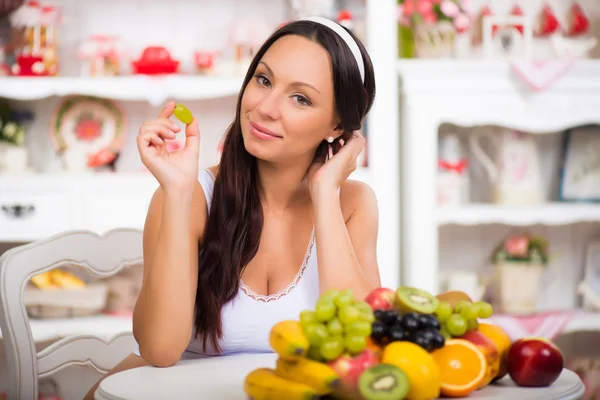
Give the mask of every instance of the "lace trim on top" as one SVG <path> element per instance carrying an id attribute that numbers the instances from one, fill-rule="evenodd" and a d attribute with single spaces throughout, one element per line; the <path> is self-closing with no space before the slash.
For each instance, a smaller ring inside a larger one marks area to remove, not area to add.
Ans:
<path id="1" fill-rule="evenodd" d="M 300 269 L 292 281 L 283 289 L 274 294 L 266 295 L 257 294 L 244 284 L 243 280 L 240 280 L 240 288 L 245 295 L 256 301 L 266 303 L 280 299 L 290 293 L 298 284 L 303 276 L 308 264 L 309 259 L 310 259 L 315 240 L 315 230 L 313 226 L 307 251 Z"/>

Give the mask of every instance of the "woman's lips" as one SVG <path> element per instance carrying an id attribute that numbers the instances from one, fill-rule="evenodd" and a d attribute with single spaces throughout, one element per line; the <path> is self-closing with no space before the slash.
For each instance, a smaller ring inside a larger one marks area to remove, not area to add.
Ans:
<path id="1" fill-rule="evenodd" d="M 259 139 L 264 140 L 270 140 L 281 139 L 282 137 L 267 129 L 255 123 L 251 122 L 250 123 L 250 131 L 253 136 Z"/>

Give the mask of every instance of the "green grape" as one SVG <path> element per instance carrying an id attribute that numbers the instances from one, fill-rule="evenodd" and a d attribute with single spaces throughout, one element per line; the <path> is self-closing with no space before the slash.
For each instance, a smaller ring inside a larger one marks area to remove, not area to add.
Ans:
<path id="1" fill-rule="evenodd" d="M 447 340 L 452 338 L 452 337 L 445 326 L 442 326 L 440 330 L 440 334 Z"/>
<path id="2" fill-rule="evenodd" d="M 440 301 L 434 313 L 440 322 L 441 323 L 445 322 L 452 314 L 452 307 L 449 303 L 444 301 Z"/>
<path id="3" fill-rule="evenodd" d="M 457 314 L 453 314 L 445 323 L 447 329 L 450 334 L 454 337 L 458 337 L 463 335 L 467 330 L 467 322 L 461 315 Z"/>
<path id="4" fill-rule="evenodd" d="M 322 294 L 319 299 L 320 300 L 329 300 L 333 301 L 339 296 L 341 292 L 339 290 L 335 289 L 330 289 Z"/>
<path id="5" fill-rule="evenodd" d="M 353 304 L 355 308 L 356 308 L 362 313 L 368 313 L 372 314 L 374 312 L 373 311 L 370 305 L 364 301 L 358 301 Z"/>
<path id="6" fill-rule="evenodd" d="M 469 319 L 467 322 L 467 330 L 469 331 L 473 331 L 477 330 L 479 324 L 477 320 L 478 319 Z"/>
<path id="7" fill-rule="evenodd" d="M 361 312 L 361 319 L 369 323 L 373 323 L 376 319 L 373 313 L 367 313 Z"/>
<path id="8" fill-rule="evenodd" d="M 369 304 L 363 301 L 359 301 L 354 303 L 354 307 L 358 309 L 360 311 L 361 315 L 361 319 L 370 323 L 374 322 L 375 321 L 375 317 L 372 309 Z"/>
<path id="9" fill-rule="evenodd" d="M 307 355 L 308 358 L 320 362 L 324 360 L 320 352 L 320 347 L 318 346 L 310 346 Z"/>
<path id="10" fill-rule="evenodd" d="M 315 313 L 316 319 L 322 322 L 328 321 L 334 317 L 336 312 L 336 307 L 332 300 L 326 299 L 320 299 L 317 303 L 315 309 Z"/>
<path id="11" fill-rule="evenodd" d="M 344 350 L 344 341 L 342 337 L 334 337 L 330 338 L 326 338 L 320 346 L 320 351 L 321 355 L 325 360 L 330 361 L 334 360 L 340 356 Z"/>
<path id="12" fill-rule="evenodd" d="M 355 306 L 351 305 L 347 305 L 339 309 L 338 316 L 341 322 L 345 325 L 347 325 L 353 322 L 357 321 L 361 319 L 361 313 Z"/>
<path id="13" fill-rule="evenodd" d="M 351 335 L 353 336 L 346 336 L 344 340 L 344 345 L 348 352 L 354 355 L 359 353 L 363 351 L 366 347 L 366 336 L 357 336 Z"/>
<path id="14" fill-rule="evenodd" d="M 303 310 L 300 314 L 300 322 L 302 327 L 303 327 L 309 324 L 309 323 L 316 322 L 316 317 L 314 311 L 308 310 Z"/>
<path id="15" fill-rule="evenodd" d="M 354 302 L 354 298 L 351 292 L 343 291 L 345 292 L 342 292 L 336 297 L 334 301 L 335 305 L 339 308 L 341 308 L 346 305 L 352 305 Z"/>
<path id="16" fill-rule="evenodd" d="M 339 319 L 335 318 L 332 319 L 327 322 L 327 328 L 330 336 L 341 336 L 343 333 L 344 329 L 342 324 Z"/>
<path id="17" fill-rule="evenodd" d="M 193 120 L 193 116 L 189 109 L 185 106 L 181 104 L 177 104 L 174 109 L 173 113 L 177 119 L 178 119 L 183 123 L 187 125 L 189 125 Z"/>
<path id="18" fill-rule="evenodd" d="M 459 315 L 463 307 L 470 306 L 472 303 L 466 300 L 460 300 L 455 306 L 453 312 Z"/>
<path id="19" fill-rule="evenodd" d="M 309 324 L 304 328 L 304 332 L 310 344 L 314 346 L 319 346 L 323 341 L 329 337 L 328 330 L 324 324 L 315 322 L 316 323 Z"/>
<path id="20" fill-rule="evenodd" d="M 356 321 L 349 324 L 345 326 L 345 334 L 352 336 L 370 336 L 372 332 L 372 326 L 370 322 L 364 321 Z"/>
<path id="21" fill-rule="evenodd" d="M 479 306 L 475 304 L 471 304 L 462 308 L 460 311 L 460 315 L 468 321 L 469 320 L 475 319 L 478 317 L 479 311 Z"/>
<path id="22" fill-rule="evenodd" d="M 487 302 L 482 301 L 478 301 L 480 302 L 474 303 L 478 305 L 479 309 L 478 317 L 481 318 L 490 318 L 493 314 L 493 308 L 491 304 Z"/>

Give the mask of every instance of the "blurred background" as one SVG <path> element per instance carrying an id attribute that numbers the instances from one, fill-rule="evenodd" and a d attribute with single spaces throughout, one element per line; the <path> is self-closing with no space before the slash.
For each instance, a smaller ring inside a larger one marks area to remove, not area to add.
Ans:
<path id="1" fill-rule="evenodd" d="M 380 217 L 378 252 L 383 287 L 414 286 L 435 293 L 447 290 L 464 290 L 474 299 L 490 300 L 496 309 L 494 319 L 515 338 L 530 335 L 556 339 L 592 393 L 600 384 L 600 341 L 595 333 L 600 329 L 600 73 L 600 2 L 596 0 L 207 0 L 56 0 L 40 1 L 0 0 L 0 253 L 68 231 L 87 230 L 101 234 L 116 228 L 142 229 L 150 197 L 158 185 L 140 161 L 135 142 L 139 125 L 155 116 L 169 99 L 185 103 L 199 120 L 202 137 L 200 167 L 218 164 L 222 135 L 233 118 L 240 85 L 254 52 L 278 25 L 302 16 L 321 15 L 340 22 L 363 40 L 374 62 L 378 89 L 376 102 L 362 129 L 368 144 L 352 177 L 370 184 L 378 197 Z M 31 277 L 24 289 L 24 301 L 37 351 L 70 334 L 87 333 L 106 336 L 131 330 L 131 313 L 140 286 L 141 264 L 100 279 L 78 268 L 62 267 Z M 48 379 L 42 382 L 42 396 L 64 396 L 67 384 Z M 6 367 L 0 349 L 0 394 L 7 383 Z M 591 334 L 588 345 L 574 337 L 584 331 Z M 183 142 L 179 137 L 169 145 L 176 150 Z"/>

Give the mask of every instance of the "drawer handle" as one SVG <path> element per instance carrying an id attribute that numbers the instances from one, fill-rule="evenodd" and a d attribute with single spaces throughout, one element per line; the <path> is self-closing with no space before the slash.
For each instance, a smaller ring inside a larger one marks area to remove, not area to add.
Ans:
<path id="1" fill-rule="evenodd" d="M 31 205 L 24 205 L 16 204 L 8 206 L 2 205 L 2 210 L 8 217 L 15 218 L 25 218 L 32 215 L 35 210 L 35 206 Z"/>

